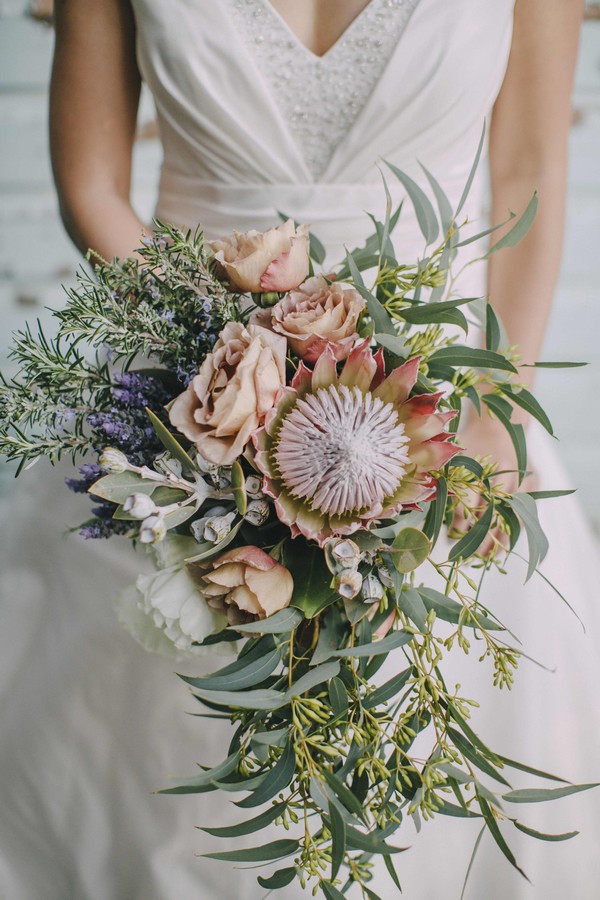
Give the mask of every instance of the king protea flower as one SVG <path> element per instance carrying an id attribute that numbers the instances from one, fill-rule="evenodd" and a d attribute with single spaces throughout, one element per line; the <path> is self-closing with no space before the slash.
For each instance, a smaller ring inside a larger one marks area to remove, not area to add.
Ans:
<path id="1" fill-rule="evenodd" d="M 290 527 L 293 536 L 300 534 L 323 545 L 332 535 L 346 535 L 368 526 L 375 520 L 389 517 L 435 496 L 435 478 L 431 475 L 462 448 L 449 441 L 445 426 L 456 415 L 456 411 L 437 412 L 442 393 L 409 396 L 418 376 L 419 358 L 411 359 L 385 376 L 382 349 L 373 354 L 365 340 L 355 347 L 338 375 L 334 351 L 328 346 L 318 359 L 312 371 L 301 362 L 291 385 L 282 389 L 275 405 L 253 437 L 256 463 L 264 475 L 263 491 L 273 498 L 278 519 Z"/>

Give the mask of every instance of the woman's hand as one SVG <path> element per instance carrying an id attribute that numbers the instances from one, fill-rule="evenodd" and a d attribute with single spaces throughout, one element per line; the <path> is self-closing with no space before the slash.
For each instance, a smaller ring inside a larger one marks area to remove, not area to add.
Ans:
<path id="1" fill-rule="evenodd" d="M 458 436 L 458 441 L 465 449 L 465 455 L 479 458 L 489 456 L 497 465 L 497 470 L 500 474 L 492 478 L 494 485 L 502 485 L 503 490 L 511 494 L 519 490 L 531 491 L 536 488 L 537 479 L 534 472 L 526 476 L 519 486 L 517 463 L 515 451 L 508 433 L 502 424 L 496 419 L 487 416 L 483 418 L 473 419 Z M 468 513 L 463 504 L 459 504 L 454 514 L 451 529 L 463 533 L 470 528 L 483 512 L 486 505 L 476 491 L 470 489 L 464 497 L 466 504 L 475 514 Z M 508 548 L 508 536 L 498 528 L 493 528 L 479 549 L 478 554 L 488 557 L 501 547 Z"/>

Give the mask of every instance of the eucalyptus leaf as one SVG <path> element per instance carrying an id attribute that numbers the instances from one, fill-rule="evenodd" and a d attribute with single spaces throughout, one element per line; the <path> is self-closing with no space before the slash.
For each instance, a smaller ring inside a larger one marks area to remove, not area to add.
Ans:
<path id="1" fill-rule="evenodd" d="M 480 138 L 472 166 L 471 168 L 457 208 L 455 214 L 455 218 L 457 218 L 461 211 L 467 199 L 480 161 L 484 145 L 486 129 L 486 123 L 484 122 Z"/>
<path id="2" fill-rule="evenodd" d="M 436 215 L 433 206 L 421 188 L 409 176 L 396 166 L 386 161 L 386 164 L 402 184 L 406 191 L 414 207 L 419 227 L 427 245 L 432 243 L 439 237 L 439 227 Z"/>
<path id="3" fill-rule="evenodd" d="M 586 784 L 571 784 L 556 788 L 542 788 L 520 789 L 503 794 L 503 799 L 508 802 L 515 803 L 528 803 L 545 802 L 565 797 L 580 792 L 589 790 L 600 785 L 600 783 L 590 783 Z"/>
<path id="4" fill-rule="evenodd" d="M 245 487 L 245 479 L 243 470 L 238 460 L 233 463 L 231 471 L 231 481 L 232 491 L 237 509 L 240 515 L 244 516 L 247 510 L 247 499 Z"/>
<path id="5" fill-rule="evenodd" d="M 486 349 L 474 348 L 457 344 L 452 345 L 438 349 L 428 358 L 428 363 L 441 363 L 445 365 L 462 368 L 466 367 L 480 369 L 497 369 L 517 373 L 516 367 L 503 355 Z"/>
<path id="6" fill-rule="evenodd" d="M 293 607 L 287 607 L 264 619 L 242 625 L 235 626 L 235 630 L 241 633 L 277 634 L 287 633 L 294 629 L 303 621 L 304 617 L 300 611 Z"/>
<path id="7" fill-rule="evenodd" d="M 299 841 L 290 839 L 282 839 L 267 843 L 261 846 L 252 848 L 241 848 L 237 850 L 216 852 L 201 854 L 202 857 L 233 862 L 260 862 L 276 860 L 290 855 L 296 852 L 299 847 Z"/>
<path id="8" fill-rule="evenodd" d="M 406 574 L 414 570 L 426 560 L 431 550 L 431 544 L 425 533 L 415 528 L 407 527 L 399 531 L 392 544 L 394 564 L 397 570 L 402 574 Z"/>
<path id="9" fill-rule="evenodd" d="M 205 690 L 218 690 L 239 691 L 259 684 L 275 671 L 281 660 L 281 651 L 278 647 L 269 652 L 249 662 L 247 666 L 221 676 L 211 676 L 197 677 L 179 676 L 193 687 Z"/>
<path id="10" fill-rule="evenodd" d="M 323 552 L 318 547 L 310 547 L 298 540 L 286 541 L 284 551 L 283 564 L 287 567 L 293 578 L 294 586 L 291 604 L 309 619 L 313 618 L 338 599 L 337 593 L 332 589 L 331 584 L 332 577 L 326 565 Z"/>
<path id="11" fill-rule="evenodd" d="M 525 210 L 512 228 L 490 248 L 483 258 L 486 259 L 499 250 L 515 246 L 525 237 L 532 225 L 537 211 L 538 201 L 538 196 L 535 191 Z"/>
<path id="12" fill-rule="evenodd" d="M 492 351 L 497 351 L 500 343 L 501 335 L 500 325 L 497 317 L 491 303 L 487 302 L 486 305 L 486 349 Z"/>
<path id="13" fill-rule="evenodd" d="M 347 829 L 347 844 L 350 848 L 373 854 L 391 855 L 403 852 L 409 848 L 403 847 L 396 847 L 388 845 L 377 832 L 364 833 L 349 825 Z"/>
<path id="14" fill-rule="evenodd" d="M 413 639 L 414 635 L 408 632 L 402 631 L 396 631 L 377 641 L 353 647 L 332 651 L 331 656 L 340 657 L 369 657 L 383 653 L 387 653 L 404 645 Z"/>
<path id="15" fill-rule="evenodd" d="M 122 505 L 132 493 L 143 493 L 150 496 L 159 484 L 155 481 L 144 479 L 136 473 L 128 471 L 104 476 L 91 485 L 87 492 L 95 496 Z"/>
<path id="16" fill-rule="evenodd" d="M 529 879 L 523 870 L 519 867 L 513 854 L 506 842 L 499 828 L 498 822 L 492 813 L 487 801 L 480 795 L 478 795 L 480 806 L 488 828 L 492 836 L 504 855 L 514 868 L 529 882 Z"/>
<path id="17" fill-rule="evenodd" d="M 332 837 L 331 856 L 331 879 L 335 880 L 343 861 L 346 848 L 346 824 L 335 804 L 330 804 L 329 810 L 330 828 Z"/>
<path id="18" fill-rule="evenodd" d="M 579 834 L 579 831 L 573 831 L 565 833 L 553 834 L 544 833 L 531 828 L 513 819 L 514 826 L 520 831 L 536 839 L 551 842 L 559 842 L 571 839 Z"/>
<path id="19" fill-rule="evenodd" d="M 333 773 L 324 768 L 321 773 L 328 786 L 338 798 L 345 808 L 352 814 L 358 817 L 360 820 L 365 821 L 365 813 L 361 803 L 349 787 Z"/>
<path id="20" fill-rule="evenodd" d="M 518 493 L 507 499 L 507 503 L 520 518 L 524 525 L 528 541 L 529 561 L 526 581 L 528 581 L 534 573 L 538 565 L 546 556 L 548 549 L 548 541 L 541 527 L 538 516 L 535 502 L 527 493 Z"/>
<path id="21" fill-rule="evenodd" d="M 269 877 L 257 876 L 257 880 L 261 887 L 272 890 L 281 888 L 287 886 L 293 881 L 297 874 L 297 871 L 295 867 L 287 867 L 277 871 L 270 876 Z"/>
<path id="22" fill-rule="evenodd" d="M 325 896 L 327 900 L 346 900 L 346 899 L 343 893 L 339 891 L 336 887 L 325 881 L 321 881 L 319 885 Z"/>
<path id="23" fill-rule="evenodd" d="M 554 432 L 551 423 L 547 415 L 535 397 L 527 389 L 514 390 L 511 386 L 504 384 L 500 384 L 499 387 L 506 396 L 536 419 L 545 429 L 552 436 Z"/>
<path id="24" fill-rule="evenodd" d="M 146 412 L 157 436 L 167 451 L 175 458 L 182 463 L 183 467 L 193 471 L 197 471 L 197 467 L 191 458 L 172 433 L 167 428 L 155 414 L 153 411 L 146 407 Z"/>
<path id="25" fill-rule="evenodd" d="M 373 321 L 376 330 L 391 334 L 396 334 L 394 325 L 390 316 L 378 299 L 367 289 L 360 273 L 352 256 L 348 253 L 346 259 L 347 264 L 353 280 L 355 288 L 366 301 L 369 315 Z"/>
<path id="26" fill-rule="evenodd" d="M 311 669 L 296 682 L 294 682 L 286 693 L 286 702 L 305 693 L 322 683 L 327 682 L 338 675 L 340 670 L 340 663 L 336 661 L 334 662 L 326 662 Z"/>
<path id="27" fill-rule="evenodd" d="M 398 605 L 401 610 L 417 627 L 419 631 L 424 632 L 427 626 L 427 620 L 428 610 L 418 592 L 412 587 L 405 586 L 400 593 L 398 600 Z"/>
<path id="28" fill-rule="evenodd" d="M 436 490 L 436 498 L 431 502 L 423 528 L 424 532 L 429 539 L 432 547 L 436 544 L 444 521 L 448 492 L 447 481 L 442 475 L 437 479 Z"/>
<path id="29" fill-rule="evenodd" d="M 195 688 L 195 696 L 202 700 L 207 700 L 215 705 L 239 709 L 270 710 L 278 709 L 286 704 L 285 693 L 271 689 L 259 689 L 242 692 L 228 691 L 209 691 Z"/>
<path id="30" fill-rule="evenodd" d="M 238 750 L 231 754 L 221 763 L 214 767 L 203 772 L 202 774 L 180 779 L 175 779 L 175 786 L 165 789 L 157 792 L 163 794 L 178 794 L 195 793 L 208 786 L 217 779 L 224 778 L 236 769 L 241 757 L 240 751 Z"/>
<path id="31" fill-rule="evenodd" d="M 294 747 L 291 740 L 286 746 L 276 764 L 266 774 L 259 787 L 245 799 L 237 801 L 235 805 L 241 808 L 252 808 L 261 805 L 271 799 L 285 789 L 290 783 L 296 771 L 296 760 Z"/>
<path id="32" fill-rule="evenodd" d="M 403 689 L 413 674 L 413 668 L 410 666 L 396 675 L 367 695 L 362 702 L 362 706 L 366 709 L 372 709 L 387 702 Z"/>
<path id="33" fill-rule="evenodd" d="M 437 180 L 423 164 L 419 163 L 420 166 L 427 178 L 435 196 L 440 216 L 443 232 L 446 234 L 449 230 L 453 222 L 454 218 L 450 202 L 446 194 Z"/>
<path id="34" fill-rule="evenodd" d="M 235 838 L 256 832 L 266 827 L 282 814 L 286 808 L 286 803 L 277 803 L 264 812 L 253 818 L 232 826 L 216 827 L 205 827 L 198 826 L 200 830 L 212 836 L 220 838 Z"/>
<path id="35" fill-rule="evenodd" d="M 510 785 L 493 764 L 482 755 L 470 742 L 467 738 L 455 729 L 448 727 L 448 733 L 458 750 L 478 768 L 490 777 L 499 782 L 510 787 Z"/>
<path id="36" fill-rule="evenodd" d="M 492 522 L 494 511 L 494 502 L 490 501 L 485 511 L 477 521 L 462 538 L 453 545 L 448 555 L 448 559 L 453 561 L 459 558 L 465 560 L 472 556 L 481 545 L 487 536 Z"/>

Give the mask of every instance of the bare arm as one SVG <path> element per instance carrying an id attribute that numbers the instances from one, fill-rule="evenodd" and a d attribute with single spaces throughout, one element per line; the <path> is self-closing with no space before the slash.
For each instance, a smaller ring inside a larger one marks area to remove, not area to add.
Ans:
<path id="1" fill-rule="evenodd" d="M 135 60 L 135 33 L 131 9 L 127 0 L 58 0 L 55 11 L 56 43 L 51 85 L 50 108 L 50 138 L 53 169 L 64 224 L 73 241 L 84 254 L 90 247 L 106 259 L 130 255 L 139 244 L 143 226 L 130 205 L 131 160 L 140 90 L 140 79 Z"/>
<path id="2" fill-rule="evenodd" d="M 530 232 L 518 246 L 494 255 L 490 260 L 488 289 L 492 303 L 504 322 L 511 343 L 517 344 L 523 361 L 530 363 L 539 359 L 544 335 L 559 272 L 563 240 L 566 191 L 568 134 L 571 118 L 571 99 L 583 8 L 582 0 L 516 0 L 513 41 L 506 76 L 493 111 L 490 135 L 490 161 L 492 196 L 492 221 L 502 221 L 508 209 L 523 210 L 535 189 L 539 192 L 538 214 Z M 531 383 L 534 370 L 524 367 L 520 372 L 521 380 Z"/>
<path id="3" fill-rule="evenodd" d="M 492 194 L 492 222 L 503 221 L 509 209 L 522 212 L 536 189 L 539 195 L 538 213 L 530 232 L 520 244 L 491 257 L 488 273 L 488 291 L 494 307 L 505 325 L 510 343 L 516 345 L 524 363 L 532 363 L 539 359 L 559 271 L 563 239 L 566 190 L 568 133 L 571 119 L 571 98 L 583 8 L 582 0 L 516 0 L 513 38 L 507 72 L 493 111 L 490 134 L 490 167 Z M 472 419 L 460 435 L 460 441 L 471 455 L 492 455 L 500 471 L 517 469 L 514 450 L 504 427 L 498 421 L 485 415 Z M 518 478 L 515 472 L 499 476 L 507 491 L 517 490 Z M 530 387 L 535 369 L 520 367 L 519 380 Z M 468 523 L 463 511 L 458 509 L 453 524 L 463 531 Z M 512 420 L 527 425 L 527 414 L 517 407 Z M 479 548 L 485 555 L 495 543 L 492 536 Z M 535 489 L 535 472 L 525 482 L 525 490 Z"/>

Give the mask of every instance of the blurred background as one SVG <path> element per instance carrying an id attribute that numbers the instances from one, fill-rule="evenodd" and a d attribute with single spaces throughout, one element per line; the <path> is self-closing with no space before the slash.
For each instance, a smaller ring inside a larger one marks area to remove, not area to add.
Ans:
<path id="1" fill-rule="evenodd" d="M 49 317 L 45 307 L 62 304 L 62 284 L 68 284 L 81 260 L 62 229 L 53 188 L 47 145 L 47 94 L 53 42 L 51 0 L 0 0 L 0 367 L 4 368 L 11 331 L 27 320 Z M 561 445 L 563 458 L 582 502 L 600 536 L 600 167 L 600 3 L 587 3 L 573 104 L 567 228 L 562 272 L 544 355 L 544 359 L 582 360 L 591 364 L 583 369 L 541 371 L 537 392 L 553 423 Z M 151 218 L 157 185 L 160 154 L 150 99 L 144 94 L 141 107 L 134 165 L 134 203 L 144 221 Z M 13 474 L 10 466 L 0 464 L 0 498 Z"/>

